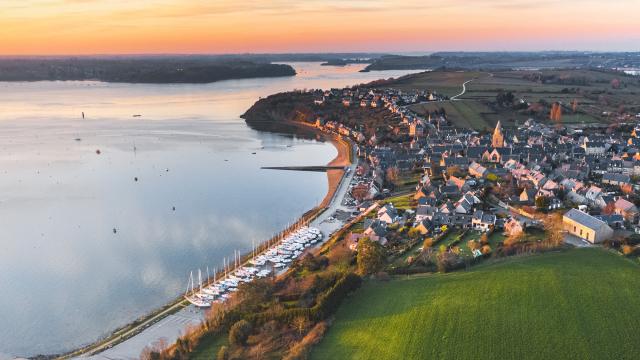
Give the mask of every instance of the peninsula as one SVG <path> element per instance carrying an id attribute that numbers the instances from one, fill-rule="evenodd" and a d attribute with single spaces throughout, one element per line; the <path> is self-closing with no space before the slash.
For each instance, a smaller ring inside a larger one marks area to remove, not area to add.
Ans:
<path id="1" fill-rule="evenodd" d="M 434 71 L 350 87 L 286 92 L 261 99 L 243 115 L 249 127 L 274 131 L 288 126 L 314 130 L 356 144 L 355 174 L 342 181 L 349 186 L 341 209 L 327 208 L 317 226 L 344 219 L 321 246 L 308 249 L 284 272 L 239 286 L 231 300 L 213 305 L 204 324 L 168 346 L 147 348 L 144 358 L 188 356 L 227 359 L 256 358 L 451 358 L 489 358 L 532 353 L 571 359 L 573 352 L 607 354 L 623 359 L 638 350 L 630 345 L 633 334 L 632 319 L 616 310 L 616 303 L 637 309 L 637 291 L 618 292 L 640 274 L 637 263 L 640 240 L 638 181 L 640 173 L 640 106 L 635 95 L 640 85 L 637 78 L 616 70 L 569 69 L 536 71 L 510 70 L 498 71 Z M 619 335 L 608 343 L 579 341 L 583 337 L 595 338 L 602 326 Z M 558 341 L 548 344 L 549 335 Z"/>

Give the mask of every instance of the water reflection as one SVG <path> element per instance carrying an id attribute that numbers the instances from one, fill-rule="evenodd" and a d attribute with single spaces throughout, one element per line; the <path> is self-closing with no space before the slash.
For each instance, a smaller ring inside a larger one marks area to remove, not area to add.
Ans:
<path id="1" fill-rule="evenodd" d="M 322 67 L 317 64 L 295 64 L 301 75 L 291 78 L 228 81 L 206 85 L 137 85 L 76 82 L 0 83 L 0 291 L 0 354 L 25 355 L 63 351 L 91 341 L 174 298 L 183 291 L 189 271 L 219 264 L 236 249 L 249 250 L 253 241 L 262 241 L 318 202 L 326 193 L 327 181 L 323 173 L 261 171 L 260 166 L 325 164 L 337 153 L 330 144 L 252 131 L 238 118 L 258 97 L 293 88 L 327 88 L 403 74 L 407 72 L 358 73 L 359 66 L 342 68 Z"/>

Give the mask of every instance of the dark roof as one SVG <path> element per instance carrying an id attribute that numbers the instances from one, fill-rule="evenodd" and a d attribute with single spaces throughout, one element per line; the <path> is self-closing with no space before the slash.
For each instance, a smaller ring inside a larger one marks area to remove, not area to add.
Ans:
<path id="1" fill-rule="evenodd" d="M 628 175 L 612 173 L 607 173 L 603 174 L 602 179 L 604 181 L 609 181 L 626 183 L 630 183 L 631 181 L 630 176 Z"/>
<path id="2" fill-rule="evenodd" d="M 598 230 L 604 226 L 608 226 L 606 223 L 586 213 L 576 209 L 571 209 L 563 216 L 585 226 L 591 229 Z"/>

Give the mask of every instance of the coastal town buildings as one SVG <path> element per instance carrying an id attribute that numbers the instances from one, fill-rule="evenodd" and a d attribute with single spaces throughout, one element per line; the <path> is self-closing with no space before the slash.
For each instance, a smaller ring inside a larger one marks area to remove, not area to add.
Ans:
<path id="1" fill-rule="evenodd" d="M 388 205 L 381 208 L 374 220 L 365 227 L 364 234 L 386 244 L 389 227 L 408 223 L 424 236 L 437 234 L 447 227 L 483 232 L 503 231 L 508 237 L 527 231 L 528 225 L 511 214 L 527 217 L 536 211 L 549 212 L 559 211 L 563 213 L 563 227 L 567 233 L 596 244 L 611 238 L 614 231 L 626 229 L 640 231 L 637 206 L 640 200 L 633 192 L 640 190 L 640 144 L 638 124 L 605 133 L 587 127 L 579 130 L 563 127 L 556 123 L 539 123 L 531 119 L 522 124 L 505 128 L 503 121 L 497 121 L 492 132 L 483 134 L 472 129 L 457 127 L 448 120 L 446 114 L 435 112 L 420 115 L 409 109 L 411 104 L 443 100 L 435 92 L 427 90 L 410 92 L 384 88 L 354 87 L 329 93 L 317 91 L 317 98 L 323 97 L 323 105 L 317 105 L 319 115 L 327 116 L 326 107 L 331 104 L 343 108 L 354 102 L 384 121 L 371 128 L 366 120 L 354 121 L 347 117 L 316 121 L 316 127 L 350 138 L 357 144 L 357 152 L 366 165 L 360 168 L 361 179 L 366 179 L 366 187 L 372 190 L 363 201 L 382 199 L 396 184 L 398 174 L 421 173 L 413 198 L 417 203 L 415 211 L 405 212 Z M 530 225 L 541 227 L 538 221 L 529 218 Z M 353 187 L 359 189 L 364 184 L 357 184 Z"/>
<path id="2" fill-rule="evenodd" d="M 600 243 L 610 238 L 613 234 L 613 229 L 603 221 L 592 216 L 580 210 L 574 209 L 570 209 L 563 217 L 563 226 L 564 230 L 573 235 L 579 237 L 592 243 Z"/>

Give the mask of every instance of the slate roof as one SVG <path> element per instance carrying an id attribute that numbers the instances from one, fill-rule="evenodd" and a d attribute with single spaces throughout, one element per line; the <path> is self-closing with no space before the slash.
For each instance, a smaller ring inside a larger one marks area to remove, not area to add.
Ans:
<path id="1" fill-rule="evenodd" d="M 609 226 L 605 222 L 594 217 L 584 212 L 577 209 L 572 209 L 563 215 L 567 218 L 594 230 L 598 230 L 605 226 Z"/>
<path id="2" fill-rule="evenodd" d="M 631 181 L 629 175 L 620 174 L 612 173 L 607 173 L 603 174 L 602 179 L 603 181 L 607 181 L 623 183 L 630 183 Z"/>

